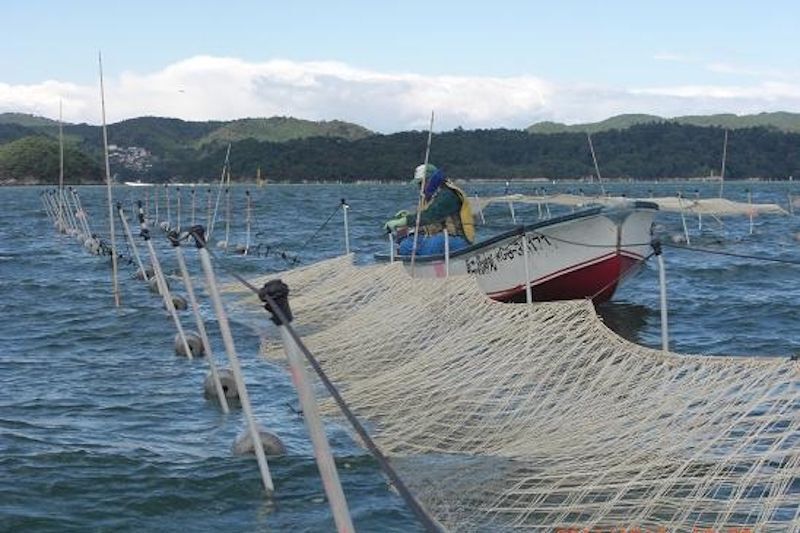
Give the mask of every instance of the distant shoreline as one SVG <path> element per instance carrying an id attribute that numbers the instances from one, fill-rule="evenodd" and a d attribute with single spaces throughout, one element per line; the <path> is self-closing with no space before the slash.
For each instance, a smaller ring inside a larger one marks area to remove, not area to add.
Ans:
<path id="1" fill-rule="evenodd" d="M 261 186 L 254 182 L 240 181 L 232 182 L 232 186 L 248 186 L 254 188 L 262 188 L 277 185 L 356 185 L 360 184 L 381 185 L 404 184 L 409 182 L 402 180 L 361 180 L 274 180 Z M 565 184 L 576 185 L 597 185 L 601 182 L 578 179 L 516 178 L 452 178 L 456 182 L 472 184 L 487 183 L 517 183 L 551 185 Z M 652 179 L 614 178 L 603 178 L 602 183 L 677 183 L 681 182 L 698 183 L 719 183 L 719 177 L 688 178 L 676 177 Z M 134 187 L 150 188 L 156 186 L 185 187 L 218 187 L 218 182 L 201 182 L 168 182 L 114 183 L 115 187 Z M 37 183 L 24 181 L 20 182 L 0 182 L 0 187 L 57 187 L 52 183 Z M 728 179 L 724 181 L 737 183 L 750 182 L 794 182 L 789 178 L 778 179 L 755 177 L 741 179 Z M 65 183 L 64 187 L 105 186 L 104 181 L 87 183 Z"/>

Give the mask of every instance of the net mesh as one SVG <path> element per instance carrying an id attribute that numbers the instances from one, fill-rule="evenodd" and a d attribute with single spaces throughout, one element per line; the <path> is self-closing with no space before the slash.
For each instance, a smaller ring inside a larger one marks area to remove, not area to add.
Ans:
<path id="1" fill-rule="evenodd" d="M 346 256 L 279 275 L 291 288 L 291 305 L 304 340 L 359 417 L 369 422 L 373 436 L 427 510 L 448 529 L 459 531 L 507 530 L 572 531 L 630 530 L 653 531 L 800 531 L 800 453 L 798 363 L 783 358 L 676 355 L 631 344 L 607 329 L 588 301 L 508 305 L 488 300 L 469 277 L 440 280 L 410 279 L 399 264 L 355 267 Z M 268 322 L 256 298 L 231 286 L 239 318 L 266 330 Z M 284 360 L 282 347 L 265 331 L 264 356 Z M 333 403 L 323 405 L 330 417 L 338 415 Z"/>

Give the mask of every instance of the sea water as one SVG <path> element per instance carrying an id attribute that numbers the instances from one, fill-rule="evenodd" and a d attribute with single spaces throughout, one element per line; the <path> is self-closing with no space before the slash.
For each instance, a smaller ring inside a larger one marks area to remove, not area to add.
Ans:
<path id="1" fill-rule="evenodd" d="M 288 455 L 269 461 L 276 489 L 273 499 L 265 498 L 254 458 L 232 456 L 231 445 L 245 427 L 238 409 L 227 416 L 201 395 L 207 363 L 174 356 L 174 328 L 158 297 L 133 280 L 134 264 L 123 260 L 120 266 L 121 308 L 114 309 L 108 259 L 89 255 L 75 239 L 55 232 L 39 200 L 43 188 L 1 188 L 0 193 L 0 511 L 0 531 L 328 531 L 335 530 L 286 368 L 259 358 L 257 334 L 233 320 L 232 327 L 256 415 L 263 425 L 280 436 L 288 448 Z M 665 248 L 669 303 L 671 348 L 680 352 L 728 355 L 789 356 L 800 351 L 800 305 L 798 219 L 792 216 L 759 216 L 754 219 L 752 235 L 748 216 L 721 219 L 686 217 L 693 247 L 782 260 L 773 262 Z M 340 255 L 344 250 L 342 198 L 349 204 L 350 245 L 358 263 L 370 263 L 373 253 L 388 249 L 382 223 L 417 200 L 411 186 L 366 184 L 252 186 L 251 255 L 221 258 L 227 268 L 248 277 Z M 381 473 L 375 461 L 350 438 L 348 430 L 335 421 L 326 427 L 355 525 L 359 531 L 416 531 L 420 527 Z M 659 299 L 656 263 L 651 261 L 599 310 L 607 324 L 626 338 L 646 346 L 660 347 Z M 609 193 L 631 196 L 717 196 L 719 184 L 670 182 L 661 184 L 607 183 Z M 792 183 L 727 183 L 727 198 L 746 202 L 750 190 L 755 202 L 776 202 L 787 208 Z M 92 231 L 108 236 L 104 187 L 80 188 Z M 230 193 L 233 212 L 230 246 L 246 243 L 245 189 L 238 185 Z M 510 193 L 596 192 L 597 185 L 511 182 Z M 479 227 L 479 235 L 488 236 L 512 225 L 509 208 L 501 204 L 486 209 L 487 225 Z M 130 213 L 134 200 L 147 200 L 150 217 L 155 215 L 154 189 L 119 187 L 113 193 Z M 662 213 L 657 216 L 656 234 L 668 243 L 684 232 L 680 215 Z M 201 290 L 212 345 L 220 363 L 224 349 L 210 306 Z M 503 195 L 504 183 L 465 183 L 468 195 Z M 167 272 L 176 266 L 166 239 L 154 230 L 154 239 Z M 518 223 L 538 222 L 538 206 L 514 206 Z M 195 222 L 206 221 L 205 188 L 198 188 Z M 181 219 L 185 226 L 192 220 L 188 189 L 183 187 Z M 159 219 L 166 218 L 163 189 L 159 188 Z M 176 222 L 176 190 L 171 188 L 171 218 Z M 192 271 L 199 274 L 195 253 L 186 250 Z M 222 238 L 225 222 L 217 222 L 214 238 Z M 550 206 L 553 215 L 570 212 L 572 208 Z M 185 326 L 193 328 L 190 314 L 182 314 Z M 119 250 L 129 257 L 128 246 L 120 243 Z"/>

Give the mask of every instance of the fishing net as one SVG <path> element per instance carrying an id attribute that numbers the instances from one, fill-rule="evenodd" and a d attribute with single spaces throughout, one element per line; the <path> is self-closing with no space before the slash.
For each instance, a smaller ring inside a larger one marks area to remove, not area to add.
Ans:
<path id="1" fill-rule="evenodd" d="M 288 286 L 296 324 L 305 334 L 304 340 L 359 417 L 369 423 L 374 437 L 422 504 L 445 528 L 455 531 L 496 531 L 516 528 L 543 531 L 797 531 L 800 527 L 800 398 L 798 363 L 788 359 L 678 355 L 633 345 L 607 329 L 588 301 L 508 305 L 488 300 L 469 277 L 440 280 L 411 279 L 399 264 L 355 267 L 347 256 L 281 274 Z M 265 330 L 264 355 L 283 361 L 283 350 L 267 330 L 266 314 L 255 298 L 238 292 L 238 316 Z M 338 416 L 333 402 L 323 406 L 330 417 Z"/>

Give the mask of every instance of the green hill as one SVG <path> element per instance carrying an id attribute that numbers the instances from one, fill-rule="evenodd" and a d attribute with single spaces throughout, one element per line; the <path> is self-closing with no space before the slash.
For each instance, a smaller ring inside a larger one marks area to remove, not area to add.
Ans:
<path id="1" fill-rule="evenodd" d="M 526 131 L 533 134 L 573 133 L 595 133 L 619 129 L 626 129 L 636 125 L 668 122 L 705 127 L 718 127 L 730 129 L 739 129 L 755 127 L 773 128 L 780 131 L 796 133 L 800 132 L 800 113 L 775 112 L 752 115 L 718 114 L 712 115 L 694 115 L 665 118 L 653 115 L 641 114 L 626 114 L 615 116 L 600 122 L 570 125 L 547 121 L 534 124 L 528 127 Z"/>
<path id="2" fill-rule="evenodd" d="M 789 130 L 800 127 L 800 115 L 789 113 L 767 113 L 747 116 L 726 115 L 688 116 L 671 119 L 639 114 L 621 115 L 588 125 L 539 124 L 533 131 L 505 129 L 457 130 L 434 134 L 433 157 L 451 176 L 506 179 L 531 177 L 580 178 L 594 173 L 585 131 L 593 132 L 593 142 L 604 176 L 643 179 L 708 176 L 719 169 L 724 128 L 730 129 L 726 175 L 732 179 L 759 177 L 781 179 L 800 174 L 800 134 Z M 111 153 L 111 172 L 123 180 L 164 181 L 216 180 L 230 142 L 233 179 L 252 179 L 258 167 L 273 180 L 407 179 L 410 168 L 424 156 L 427 134 L 421 130 L 387 135 L 373 134 L 359 126 L 339 121 L 317 122 L 279 117 L 218 122 L 192 122 L 160 117 L 141 117 L 109 125 L 109 142 L 116 146 Z M 54 183 L 58 173 L 57 125 L 24 115 L 5 114 L 0 126 L 0 183 Z M 101 127 L 85 124 L 65 124 L 64 131 L 67 148 L 67 180 L 100 180 L 103 166 Z"/>
<path id="3" fill-rule="evenodd" d="M 173 118 L 151 117 L 141 117 L 122 121 L 109 126 L 109 143 L 124 146 L 134 146 L 143 147 L 155 153 L 167 154 L 193 147 L 203 138 L 209 134 L 224 126 L 225 122 L 214 121 L 204 122 L 191 122 Z"/>
<path id="4" fill-rule="evenodd" d="M 784 112 L 776 112 L 772 113 L 762 113 L 754 115 L 744 115 L 740 116 L 732 114 L 725 114 L 686 116 L 678 117 L 673 120 L 679 123 L 700 126 L 710 126 L 721 127 L 729 129 L 739 129 L 753 127 L 764 127 L 776 129 L 780 131 L 797 133 L 800 132 L 800 114 Z"/>
<path id="5" fill-rule="evenodd" d="M 0 124 L 16 124 L 21 126 L 34 128 L 39 127 L 58 126 L 58 122 L 54 120 L 44 117 L 29 114 L 8 112 L 6 113 L 0 113 Z"/>
<path id="6" fill-rule="evenodd" d="M 281 142 L 311 137 L 332 137 L 350 140 L 360 139 L 372 135 L 372 132 L 358 125 L 336 120 L 315 122 L 288 117 L 272 117 L 270 118 L 247 118 L 229 122 L 212 131 L 199 141 L 200 145 L 215 143 L 226 143 L 240 141 L 246 139 L 253 139 L 258 141 Z"/>
<path id="7" fill-rule="evenodd" d="M 576 133 L 594 133 L 618 129 L 626 129 L 635 125 L 653 123 L 665 122 L 666 119 L 653 115 L 641 114 L 625 114 L 612 117 L 599 122 L 573 125 L 568 125 L 560 123 L 547 121 L 534 124 L 528 127 L 526 131 L 533 134 Z"/>
<path id="8" fill-rule="evenodd" d="M 33 135 L 0 145 L 0 183 L 24 183 L 57 184 L 59 173 L 59 146 L 58 142 L 48 137 L 40 135 Z M 64 168 L 65 182 L 70 184 L 81 183 L 91 183 L 100 181 L 102 175 L 100 164 L 70 144 L 66 145 L 64 152 Z"/>

